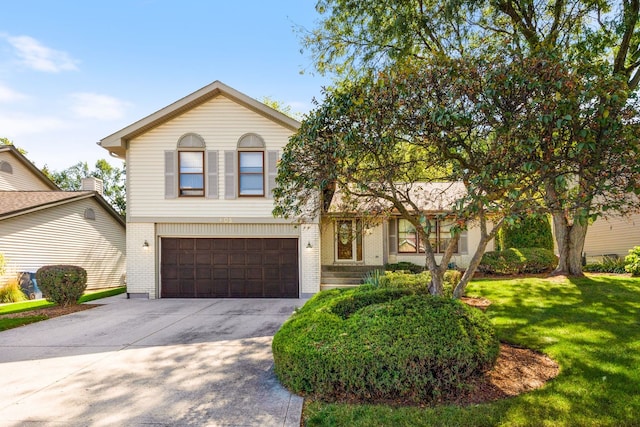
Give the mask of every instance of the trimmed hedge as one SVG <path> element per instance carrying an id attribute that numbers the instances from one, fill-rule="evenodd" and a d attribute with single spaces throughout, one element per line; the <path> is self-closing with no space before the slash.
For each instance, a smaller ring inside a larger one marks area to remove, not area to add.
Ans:
<path id="1" fill-rule="evenodd" d="M 409 289 L 378 289 L 366 285 L 355 289 L 323 291 L 317 294 L 290 318 L 274 336 L 272 347 L 276 374 L 281 382 L 293 392 L 314 395 L 323 400 L 352 399 L 370 401 L 401 398 L 416 401 L 432 401 L 441 397 L 452 396 L 465 388 L 471 378 L 480 375 L 494 365 L 499 349 L 499 344 L 489 320 L 483 313 L 456 300 L 412 293 Z"/>
<path id="2" fill-rule="evenodd" d="M 44 297 L 49 301 L 64 306 L 71 304 L 77 304 L 79 299 L 83 294 L 87 285 L 87 275 L 86 270 L 81 267 L 69 265 L 51 265 L 42 267 L 36 271 L 36 279 Z"/>
<path id="3" fill-rule="evenodd" d="M 394 272 L 397 271 L 408 271 L 415 274 L 425 271 L 425 267 L 406 261 L 395 263 L 385 265 L 385 270 Z"/>
<path id="4" fill-rule="evenodd" d="M 502 251 L 491 251 L 484 254 L 478 267 L 478 271 L 489 274 L 529 274 L 546 272 L 554 269 L 557 264 L 558 260 L 557 256 L 550 250 L 542 248 L 524 248 L 518 249 L 514 248 L 510 248 Z"/>

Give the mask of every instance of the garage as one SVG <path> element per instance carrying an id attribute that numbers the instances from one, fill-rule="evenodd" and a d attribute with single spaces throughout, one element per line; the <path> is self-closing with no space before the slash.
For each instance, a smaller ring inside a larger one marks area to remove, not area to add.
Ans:
<path id="1" fill-rule="evenodd" d="M 298 239 L 294 238 L 161 238 L 161 298 L 299 298 Z"/>

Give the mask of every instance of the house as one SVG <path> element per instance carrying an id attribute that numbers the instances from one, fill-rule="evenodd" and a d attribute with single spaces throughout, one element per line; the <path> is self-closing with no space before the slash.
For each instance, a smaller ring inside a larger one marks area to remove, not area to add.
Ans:
<path id="1" fill-rule="evenodd" d="M 589 225 L 586 236 L 583 251 L 588 262 L 597 262 L 601 260 L 603 256 L 607 256 L 617 258 L 624 258 L 634 246 L 640 246 L 640 213 L 634 213 L 627 216 L 617 216 L 597 219 L 594 223 Z"/>
<path id="2" fill-rule="evenodd" d="M 127 160 L 127 284 L 129 297 L 153 298 L 274 297 L 305 297 L 332 286 L 329 280 L 341 274 L 331 270 L 346 268 L 359 279 L 364 271 L 381 266 L 388 262 L 409 261 L 423 265 L 422 243 L 402 219 L 394 219 L 364 228 L 358 218 L 338 212 L 303 223 L 274 218 L 272 196 L 279 157 L 289 138 L 299 127 L 299 122 L 217 81 L 102 139 L 99 144 L 113 155 Z M 457 265 L 464 268 L 470 258 L 467 249 L 480 239 L 478 231 L 471 230 L 461 241 L 455 259 Z M 439 249 L 446 241 L 449 224 L 444 220 L 434 233 L 434 243 Z"/>
<path id="3" fill-rule="evenodd" d="M 34 273 L 40 266 L 55 264 L 71 264 L 83 267 L 88 273 L 88 288 L 102 288 L 123 285 L 125 277 L 125 224 L 123 220 L 96 190 L 99 186 L 99 180 L 90 179 L 83 183 L 85 191 L 70 192 L 62 191 L 13 146 L 0 146 L 0 251 L 6 260 L 6 270 L 0 281 L 4 283 L 22 272 Z"/>

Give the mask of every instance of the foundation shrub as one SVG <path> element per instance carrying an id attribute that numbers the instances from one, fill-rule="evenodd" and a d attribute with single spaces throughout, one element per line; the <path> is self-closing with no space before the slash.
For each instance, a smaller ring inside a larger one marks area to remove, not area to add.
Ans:
<path id="1" fill-rule="evenodd" d="M 43 295 L 48 301 L 57 303 L 62 306 L 66 306 L 70 304 L 77 304 L 79 299 L 85 291 L 87 284 L 87 272 L 81 267 L 69 265 L 51 265 L 41 267 L 36 273 L 36 278 Z"/>
<path id="2" fill-rule="evenodd" d="M 427 271 L 416 274 L 411 274 L 404 271 L 391 272 L 387 271 L 384 275 L 380 277 L 379 283 L 381 288 L 392 288 L 409 289 L 417 293 L 428 293 L 431 280 L 431 274 Z M 462 273 L 456 270 L 447 270 L 444 275 L 444 284 L 445 296 L 451 297 L 453 290 L 462 277 Z"/>
<path id="3" fill-rule="evenodd" d="M 276 374 L 282 383 L 293 392 L 312 395 L 326 401 L 347 400 L 372 401 L 390 399 L 402 399 L 424 402 L 434 401 L 441 397 L 454 395 L 465 388 L 470 380 L 494 365 L 498 352 L 498 342 L 493 327 L 483 313 L 456 300 L 415 293 L 407 289 L 376 289 L 370 286 L 327 294 L 319 293 L 289 319 L 274 336 L 273 347 Z"/>
<path id="4" fill-rule="evenodd" d="M 630 250 L 629 249 L 629 254 L 624 258 L 625 266 L 625 271 L 632 274 L 632 276 L 640 276 L 640 246 L 637 246 Z"/>
<path id="5" fill-rule="evenodd" d="M 500 229 L 496 238 L 497 249 L 502 250 L 509 248 L 544 248 L 552 251 L 554 247 L 551 225 L 548 216 L 544 215 L 532 215 L 521 218 L 512 224 L 506 224 Z"/>
<path id="6" fill-rule="evenodd" d="M 552 251 L 544 248 L 510 248 L 502 251 L 494 251 L 486 252 L 483 256 L 478 269 L 481 272 L 489 274 L 503 274 L 507 275 L 516 274 L 527 274 L 540 273 L 552 270 L 557 264 L 557 257 Z"/>
<path id="7" fill-rule="evenodd" d="M 419 273 L 425 271 L 425 267 L 406 261 L 395 263 L 385 265 L 385 270 L 390 271 L 408 271 L 412 273 Z"/>

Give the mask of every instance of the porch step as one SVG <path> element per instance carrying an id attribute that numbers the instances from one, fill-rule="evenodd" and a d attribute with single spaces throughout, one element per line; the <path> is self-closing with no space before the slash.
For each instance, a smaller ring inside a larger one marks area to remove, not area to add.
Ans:
<path id="1" fill-rule="evenodd" d="M 356 287 L 363 283 L 364 276 L 370 271 L 378 269 L 383 269 L 383 266 L 342 265 L 328 265 L 322 266 L 321 273 L 321 284 L 320 289 L 322 290 L 340 288 L 349 288 Z"/>

